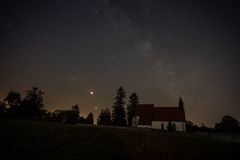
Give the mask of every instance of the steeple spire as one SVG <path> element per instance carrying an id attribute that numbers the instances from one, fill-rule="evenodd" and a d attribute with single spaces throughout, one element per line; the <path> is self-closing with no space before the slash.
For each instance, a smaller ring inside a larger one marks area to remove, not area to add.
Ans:
<path id="1" fill-rule="evenodd" d="M 181 97 L 180 97 L 179 101 L 178 105 L 179 103 L 179 108 L 182 110 L 184 110 L 184 104 Z"/>

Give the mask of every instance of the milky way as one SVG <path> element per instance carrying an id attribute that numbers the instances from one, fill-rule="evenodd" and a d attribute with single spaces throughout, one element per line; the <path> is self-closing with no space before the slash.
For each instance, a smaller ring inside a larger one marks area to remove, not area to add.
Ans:
<path id="1" fill-rule="evenodd" d="M 25 95 L 24 91 L 35 85 L 45 92 L 45 104 L 47 109 L 52 111 L 56 109 L 67 109 L 76 104 L 80 105 L 83 116 L 92 111 L 96 117 L 102 108 L 111 107 L 117 87 L 122 86 L 127 92 L 128 97 L 133 91 L 138 94 L 141 103 L 153 103 L 157 106 L 177 106 L 179 95 L 184 99 L 187 119 L 199 124 L 203 122 L 207 125 L 212 125 L 219 120 L 223 115 L 228 114 L 240 119 L 240 109 L 238 101 L 239 95 L 239 67 L 240 36 L 239 31 L 240 25 L 238 4 L 231 1 L 173 0 L 79 0 L 15 1 L 11 0 L 1 4 L 1 35 L 0 40 L 1 44 L 0 51 L 0 99 L 3 99 L 10 90 L 21 92 L 23 98 Z M 94 90 L 94 94 L 89 93 Z"/>

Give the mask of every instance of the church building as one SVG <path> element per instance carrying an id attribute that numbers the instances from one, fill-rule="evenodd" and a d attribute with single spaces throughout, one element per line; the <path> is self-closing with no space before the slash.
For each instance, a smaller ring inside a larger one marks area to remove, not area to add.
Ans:
<path id="1" fill-rule="evenodd" d="M 182 131 L 184 132 L 186 130 L 185 125 L 186 120 L 185 115 L 184 104 L 180 96 L 179 105 L 178 107 L 155 107 L 154 104 L 140 104 L 137 111 L 135 119 L 133 121 L 135 127 L 139 127 L 148 128 L 159 129 L 166 130 L 170 122 L 173 127 L 174 127 L 174 130 L 178 131 Z"/>

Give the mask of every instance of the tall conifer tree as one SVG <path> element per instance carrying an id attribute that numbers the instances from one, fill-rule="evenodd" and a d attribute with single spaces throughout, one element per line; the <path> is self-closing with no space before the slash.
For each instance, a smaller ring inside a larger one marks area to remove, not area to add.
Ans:
<path id="1" fill-rule="evenodd" d="M 129 98 L 129 102 L 127 106 L 128 123 L 128 126 L 132 126 L 132 121 L 134 117 L 136 114 L 137 108 L 139 104 L 139 100 L 137 95 L 136 93 L 132 93 L 132 94 Z"/>
<path id="2" fill-rule="evenodd" d="M 125 110 L 124 106 L 126 102 L 125 101 L 124 99 L 126 98 L 126 94 L 123 88 L 121 87 L 117 90 L 117 94 L 115 98 L 114 97 L 114 102 L 112 108 L 112 119 L 113 125 L 121 126 L 125 126 L 126 124 L 125 114 Z"/>

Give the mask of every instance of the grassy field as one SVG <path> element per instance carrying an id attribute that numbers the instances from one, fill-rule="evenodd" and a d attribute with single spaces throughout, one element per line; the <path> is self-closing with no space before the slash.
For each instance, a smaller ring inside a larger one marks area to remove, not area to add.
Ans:
<path id="1" fill-rule="evenodd" d="M 39 160 L 41 159 L 48 160 L 87 159 L 144 159 L 148 160 L 152 159 L 175 160 L 196 160 L 235 159 L 239 158 L 240 143 L 236 143 L 214 139 L 202 136 L 195 136 L 177 133 L 155 133 L 147 131 L 143 131 L 134 129 L 87 126 L 81 125 L 77 126 L 45 122 L 41 122 L 18 120 L 6 120 L 0 119 L 0 160 L 11 159 Z"/>

